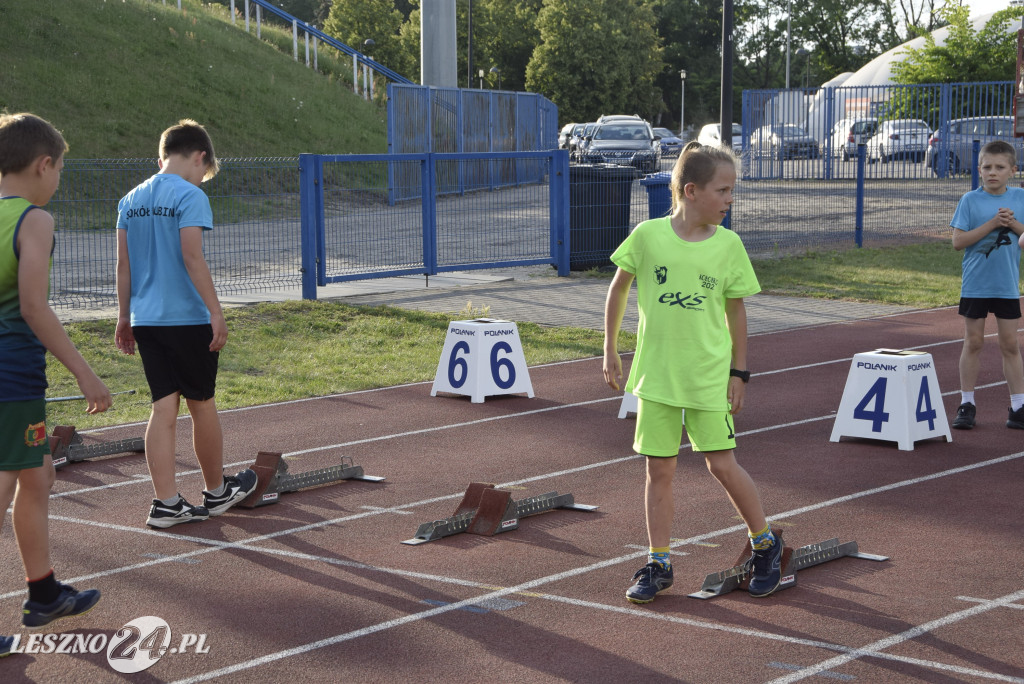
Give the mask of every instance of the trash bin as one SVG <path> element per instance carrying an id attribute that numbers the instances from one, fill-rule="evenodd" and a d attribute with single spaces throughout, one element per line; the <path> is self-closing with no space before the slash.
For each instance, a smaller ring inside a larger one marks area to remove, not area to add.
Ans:
<path id="1" fill-rule="evenodd" d="M 632 167 L 609 164 L 572 164 L 569 170 L 570 192 L 570 270 L 582 270 L 611 264 L 609 256 L 630 233 L 630 206 L 633 182 L 638 176 L 638 171 Z"/>
<path id="2" fill-rule="evenodd" d="M 671 210 L 671 193 L 669 185 L 671 180 L 671 172 L 659 172 L 643 177 L 639 183 L 646 188 L 648 197 L 649 219 L 667 217 Z"/>

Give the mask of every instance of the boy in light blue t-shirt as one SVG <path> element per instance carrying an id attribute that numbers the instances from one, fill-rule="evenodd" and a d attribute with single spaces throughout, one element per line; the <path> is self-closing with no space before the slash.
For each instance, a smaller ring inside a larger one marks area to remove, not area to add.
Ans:
<path id="1" fill-rule="evenodd" d="M 1016 170 L 1016 157 L 1013 145 L 997 140 L 984 145 L 979 156 L 979 169 L 982 185 L 961 198 L 950 224 L 953 229 L 952 241 L 955 249 L 964 250 L 959 311 L 965 322 L 965 336 L 959 364 L 961 403 L 952 424 L 955 429 L 972 429 L 976 423 L 975 387 L 978 376 L 987 315 L 991 313 L 995 316 L 1004 377 L 1009 387 L 1011 403 L 1006 427 L 1024 430 L 1024 367 L 1017 337 L 1018 324 L 1021 317 L 1019 280 L 1020 246 L 1024 225 L 1015 217 L 1024 215 L 1024 189 L 1006 187 Z"/>
<path id="2" fill-rule="evenodd" d="M 251 493 L 257 485 L 257 474 L 249 468 L 233 476 L 223 477 L 223 437 L 214 397 L 219 354 L 227 339 L 226 323 L 202 249 L 202 234 L 213 226 L 210 202 L 199 186 L 220 170 L 209 135 L 203 127 L 187 118 L 163 132 L 159 147 L 159 172 L 132 190 L 119 202 L 117 228 L 117 289 L 119 313 L 114 342 L 125 354 L 134 354 L 137 343 L 152 397 L 152 409 L 145 437 L 145 452 L 155 492 L 147 521 L 149 527 L 162 528 L 219 515 Z M 192 417 L 194 449 L 204 478 L 203 505 L 195 507 L 178 494 L 175 479 L 176 423 L 182 396 Z"/>

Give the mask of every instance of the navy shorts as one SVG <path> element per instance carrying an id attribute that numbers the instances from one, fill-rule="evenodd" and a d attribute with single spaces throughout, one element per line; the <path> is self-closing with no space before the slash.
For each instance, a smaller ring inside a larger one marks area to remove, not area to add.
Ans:
<path id="1" fill-rule="evenodd" d="M 959 305 L 959 314 L 965 318 L 978 319 L 985 319 L 989 313 L 1000 319 L 1021 319 L 1020 299 L 996 298 L 961 298 Z"/>
<path id="2" fill-rule="evenodd" d="M 215 391 L 219 352 L 210 352 L 209 347 L 213 338 L 212 325 L 206 324 L 179 326 L 137 326 L 132 328 L 151 393 L 153 402 L 175 393 L 193 401 L 203 401 L 213 398 Z"/>

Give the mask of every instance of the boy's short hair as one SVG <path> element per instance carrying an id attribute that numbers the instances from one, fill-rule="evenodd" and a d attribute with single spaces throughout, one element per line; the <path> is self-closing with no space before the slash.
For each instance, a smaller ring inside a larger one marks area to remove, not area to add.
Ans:
<path id="1" fill-rule="evenodd" d="M 1011 144 L 1003 140 L 994 140 L 985 144 L 981 149 L 979 155 L 979 160 L 982 155 L 1005 155 L 1009 157 L 1012 166 L 1016 166 L 1016 150 Z"/>
<path id="2" fill-rule="evenodd" d="M 179 123 L 166 129 L 161 136 L 159 146 L 159 155 L 161 160 L 165 160 L 172 154 L 189 155 L 197 151 L 206 152 L 205 159 L 208 165 L 207 172 L 204 177 L 204 181 L 212 179 L 219 171 L 219 161 L 215 155 L 212 140 L 203 126 L 190 119 L 181 119 Z"/>
<path id="3" fill-rule="evenodd" d="M 58 160 L 68 149 L 68 145 L 59 131 L 47 121 L 35 115 L 28 113 L 4 114 L 0 115 L 0 175 L 19 172 L 24 170 L 40 157 L 48 156 Z"/>
<path id="4" fill-rule="evenodd" d="M 728 164 L 736 167 L 737 159 L 731 149 L 722 147 L 702 145 L 696 141 L 690 141 L 683 149 L 675 163 L 672 172 L 670 182 L 670 188 L 672 200 L 672 213 L 681 204 L 684 196 L 684 187 L 690 183 L 702 188 L 713 179 L 719 164 Z"/>

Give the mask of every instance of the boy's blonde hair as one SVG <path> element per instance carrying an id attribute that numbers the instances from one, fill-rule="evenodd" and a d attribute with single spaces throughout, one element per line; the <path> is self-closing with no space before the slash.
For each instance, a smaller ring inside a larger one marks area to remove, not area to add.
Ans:
<path id="1" fill-rule="evenodd" d="M 1009 143 L 1002 140 L 994 140 L 985 144 L 981 149 L 979 153 L 979 161 L 982 155 L 1005 155 L 1009 157 L 1011 166 L 1016 166 L 1017 162 L 1016 157 L 1016 149 Z"/>
<path id="2" fill-rule="evenodd" d="M 683 189 L 687 184 L 692 183 L 699 187 L 703 187 L 712 180 L 719 164 L 728 164 L 736 167 L 737 159 L 731 150 L 720 147 L 703 145 L 695 141 L 691 141 L 683 149 L 673 168 L 670 184 L 672 199 L 672 214 L 681 205 L 684 195 Z"/>
<path id="3" fill-rule="evenodd" d="M 212 179 L 219 171 L 219 162 L 215 154 L 212 140 L 203 126 L 190 119 L 182 119 L 177 124 L 166 129 L 161 136 L 159 146 L 159 155 L 161 160 L 166 160 L 172 153 L 187 156 L 197 151 L 205 152 L 205 159 L 208 165 L 207 171 L 202 180 L 206 181 Z"/>
<path id="4" fill-rule="evenodd" d="M 4 114 L 0 115 L 0 175 L 19 172 L 24 170 L 40 157 L 48 156 L 57 161 L 68 149 L 68 145 L 59 131 L 47 121 L 35 115 L 28 113 Z"/>

